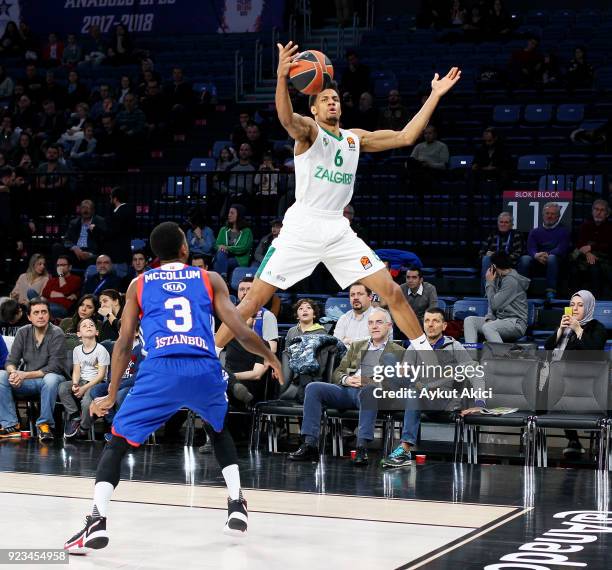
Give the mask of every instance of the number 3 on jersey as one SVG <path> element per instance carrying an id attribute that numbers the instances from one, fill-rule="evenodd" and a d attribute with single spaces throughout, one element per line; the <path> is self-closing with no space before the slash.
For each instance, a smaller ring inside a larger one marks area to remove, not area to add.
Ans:
<path id="1" fill-rule="evenodd" d="M 334 159 L 335 166 L 337 167 L 341 167 L 343 164 L 343 160 L 340 149 L 338 149 Z"/>
<path id="2" fill-rule="evenodd" d="M 193 325 L 190 301 L 184 297 L 168 298 L 164 304 L 164 309 L 173 310 L 175 319 L 168 319 L 166 322 L 167 327 L 174 332 L 186 332 L 191 330 Z"/>

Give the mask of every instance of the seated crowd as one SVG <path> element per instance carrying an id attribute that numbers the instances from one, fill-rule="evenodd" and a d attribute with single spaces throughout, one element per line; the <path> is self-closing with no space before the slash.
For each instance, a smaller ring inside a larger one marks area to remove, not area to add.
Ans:
<path id="1" fill-rule="evenodd" d="M 374 388 L 396 389 L 404 385 L 400 376 L 385 376 L 381 384 L 377 384 L 375 368 L 403 363 L 417 365 L 421 362 L 459 366 L 476 363 L 471 353 L 454 337 L 446 334 L 448 323 L 445 311 L 437 307 L 437 299 L 433 296 L 422 309 L 423 329 L 434 351 L 423 355 L 393 339 L 393 318 L 367 287 L 358 282 L 349 287 L 350 309 L 334 323 L 317 323 L 320 311 L 316 301 L 301 297 L 293 307 L 297 324 L 289 330 L 282 345 L 275 313 L 263 307 L 247 324 L 276 351 L 283 345 L 283 365 L 288 365 L 287 384 L 281 388 L 279 398 L 304 404 L 304 415 L 301 430 L 303 444 L 288 457 L 295 461 L 318 459 L 322 407 L 359 410 L 355 466 L 368 463 L 368 447 L 373 440 L 379 404 Z M 10 348 L 0 342 L 0 416 L 0 440 L 19 437 L 21 428 L 14 402 L 24 399 L 40 400 L 40 410 L 36 425 L 41 442 L 53 441 L 56 417 L 54 410 L 58 400 L 64 410 L 64 438 L 89 439 L 94 419 L 88 413 L 92 399 L 107 394 L 110 356 L 121 323 L 122 297 L 115 289 L 105 289 L 98 293 L 81 296 L 75 314 L 62 319 L 59 327 L 52 323 L 51 301 L 39 296 L 30 298 L 26 306 L 7 298 L 0 306 L 4 339 L 12 339 Z M 504 251 L 493 253 L 486 276 L 489 313 L 485 318 L 469 317 L 464 322 L 466 342 L 476 342 L 480 335 L 492 342 L 517 340 L 526 329 L 528 280 L 511 268 L 510 258 Z M 608 336 L 603 325 L 593 318 L 596 299 L 589 290 L 579 290 L 570 300 L 571 314 L 564 314 L 545 346 L 556 360 L 571 357 L 571 350 L 603 350 Z M 404 424 L 399 446 L 381 461 L 384 467 L 399 467 L 410 464 L 423 412 L 436 421 L 447 421 L 454 413 L 477 414 L 487 404 L 483 398 L 448 398 L 436 402 L 407 398 L 404 403 Z M 267 364 L 232 340 L 220 357 L 228 376 L 228 396 L 231 405 L 249 411 L 254 402 L 268 399 Z M 132 360 L 122 379 L 116 407 L 120 406 L 136 378 L 138 365 L 143 356 L 139 340 L 134 338 Z M 417 390 L 458 387 L 456 378 L 445 376 L 422 377 L 413 385 Z M 316 358 L 324 347 L 331 347 L 335 362 L 331 376 L 323 378 L 325 365 L 319 360 L 318 372 L 309 367 L 309 354 Z M 576 431 L 566 431 L 569 442 L 565 452 L 568 457 L 584 453 Z M 252 287 L 253 277 L 248 275 L 238 283 L 238 303 Z M 414 290 L 425 290 L 417 271 L 404 293 L 415 298 Z M 476 377 L 458 382 L 481 390 L 487 387 L 483 379 Z M 108 433 L 113 414 L 104 419 Z M 211 447 L 203 446 L 201 452 L 209 452 Z"/>

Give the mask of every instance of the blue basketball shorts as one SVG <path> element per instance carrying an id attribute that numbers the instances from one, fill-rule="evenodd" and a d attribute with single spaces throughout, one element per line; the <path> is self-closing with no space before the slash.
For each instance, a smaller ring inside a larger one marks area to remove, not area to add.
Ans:
<path id="1" fill-rule="evenodd" d="M 220 362 L 216 359 L 197 357 L 164 357 L 144 360 L 139 368 L 135 385 L 131 389 L 114 419 L 112 433 L 127 440 L 131 444 L 137 446 L 145 442 L 149 435 L 158 429 L 180 409 L 187 408 L 192 410 L 208 423 L 218 432 L 222 430 L 228 407 L 227 391 L 227 381 L 222 373 Z"/>

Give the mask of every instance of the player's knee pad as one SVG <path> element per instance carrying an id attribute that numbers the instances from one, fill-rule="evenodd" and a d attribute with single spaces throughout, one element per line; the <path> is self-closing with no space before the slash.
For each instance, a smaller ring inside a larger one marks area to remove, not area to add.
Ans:
<path id="1" fill-rule="evenodd" d="M 120 478 L 121 463 L 124 456 L 131 446 L 125 439 L 114 435 L 111 440 L 105 447 L 99 462 L 96 474 L 96 483 L 101 482 L 109 482 L 115 487 L 118 485 Z"/>

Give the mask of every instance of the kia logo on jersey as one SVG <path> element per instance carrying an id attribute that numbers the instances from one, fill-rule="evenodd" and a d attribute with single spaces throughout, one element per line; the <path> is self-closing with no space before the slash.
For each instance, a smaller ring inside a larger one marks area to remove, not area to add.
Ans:
<path id="1" fill-rule="evenodd" d="M 175 282 L 170 282 L 162 285 L 162 288 L 166 291 L 170 293 L 181 293 L 186 290 L 187 287 L 185 283 Z"/>

